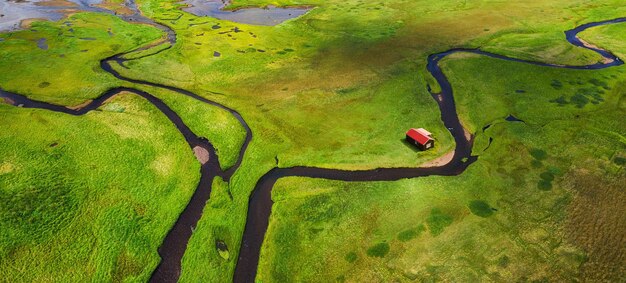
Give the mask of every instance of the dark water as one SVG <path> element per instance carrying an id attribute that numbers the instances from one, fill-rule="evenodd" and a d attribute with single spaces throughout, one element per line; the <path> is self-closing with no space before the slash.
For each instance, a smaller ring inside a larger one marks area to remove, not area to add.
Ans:
<path id="1" fill-rule="evenodd" d="M 182 2 L 191 5 L 190 7 L 183 8 L 183 10 L 197 16 L 207 16 L 219 19 L 248 24 L 271 26 L 279 24 L 290 19 L 296 18 L 308 12 L 311 8 L 304 8 L 300 7 L 294 8 L 280 8 L 276 7 L 260 8 L 247 8 L 231 11 L 223 10 L 224 4 L 219 0 L 186 0 Z"/>
<path id="2" fill-rule="evenodd" d="M 505 120 L 511 122 L 525 122 L 525 121 L 518 118 L 512 115 L 510 115 L 506 117 Z"/>

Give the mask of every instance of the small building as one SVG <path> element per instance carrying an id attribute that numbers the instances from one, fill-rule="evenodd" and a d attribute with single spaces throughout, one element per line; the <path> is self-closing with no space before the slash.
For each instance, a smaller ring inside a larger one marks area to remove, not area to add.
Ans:
<path id="1" fill-rule="evenodd" d="M 434 147 L 434 140 L 431 133 L 426 130 L 422 128 L 417 129 L 413 128 L 406 132 L 406 138 L 407 142 L 413 144 L 423 151 Z"/>

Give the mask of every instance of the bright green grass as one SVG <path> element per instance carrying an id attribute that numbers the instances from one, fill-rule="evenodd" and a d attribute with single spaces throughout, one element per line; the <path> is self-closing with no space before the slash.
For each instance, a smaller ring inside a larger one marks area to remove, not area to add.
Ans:
<path id="1" fill-rule="evenodd" d="M 0 87 L 6 90 L 18 92 L 35 99 L 65 105 L 76 105 L 100 95 L 108 89 L 120 85 L 118 81 L 100 68 L 99 60 L 121 52 L 128 51 L 159 38 L 161 34 L 159 30 L 148 26 L 127 23 L 114 16 L 89 13 L 79 13 L 59 22 L 35 22 L 30 29 L 0 35 L 4 40 L 0 42 Z M 47 38 L 48 50 L 39 49 L 36 42 L 41 38 Z M 63 22 L 68 22 L 72 25 L 67 27 Z M 111 35 L 107 32 L 110 27 Z"/>
<path id="2" fill-rule="evenodd" d="M 143 281 L 147 280 L 159 261 L 157 249 L 189 199 L 199 179 L 199 166 L 183 138 L 165 116 L 141 98 L 127 94 L 114 99 L 100 110 L 78 117 L 41 110 L 23 109 L 0 104 L 0 123 L 4 129 L 0 133 L 0 189 L 0 276 L 21 282 L 44 281 Z"/>

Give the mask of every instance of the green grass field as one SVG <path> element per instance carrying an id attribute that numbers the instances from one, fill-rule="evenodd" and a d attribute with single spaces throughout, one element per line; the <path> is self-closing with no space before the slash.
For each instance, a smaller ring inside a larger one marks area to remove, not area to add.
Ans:
<path id="1" fill-rule="evenodd" d="M 353 183 L 301 178 L 280 179 L 273 192 L 273 210 L 259 265 L 257 282 L 518 281 L 623 281 L 623 221 L 626 150 L 626 79 L 624 66 L 595 71 L 567 70 L 534 66 L 473 55 L 457 54 L 440 63 L 454 88 L 459 116 L 464 126 L 476 136 L 474 151 L 480 159 L 460 176 L 420 178 L 393 182 Z M 626 16 L 626 7 L 618 0 L 487 1 L 315 0 L 235 0 L 230 7 L 314 5 L 308 14 L 273 27 L 246 25 L 183 13 L 178 1 L 137 0 L 143 14 L 177 31 L 177 43 L 167 50 L 165 45 L 126 55 L 128 69 L 113 65 L 123 76 L 183 88 L 239 111 L 254 133 L 241 167 L 228 183 L 215 179 L 212 194 L 184 255 L 180 282 L 232 282 L 251 191 L 261 176 L 274 167 L 309 166 L 352 170 L 385 167 L 417 167 L 454 149 L 453 139 L 441 122 L 439 109 L 427 89 L 439 89 L 426 69 L 427 55 L 457 47 L 476 48 L 513 57 L 557 64 L 582 65 L 601 61 L 600 55 L 568 44 L 563 31 L 584 23 Z M 146 281 L 159 262 L 158 247 L 189 199 L 199 180 L 199 165 L 182 136 L 158 110 L 140 98 L 126 94 L 81 117 L 0 105 L 0 276 L 11 281 Z M 116 86 L 137 87 L 165 101 L 197 135 L 207 137 L 217 150 L 223 169 L 234 165 L 246 131 L 228 112 L 166 90 L 122 82 L 100 69 L 99 60 L 161 40 L 165 35 L 156 28 L 101 14 L 78 13 L 58 22 L 35 22 L 30 29 L 0 34 L 0 88 L 61 105 L 78 105 Z M 626 59 L 626 23 L 593 28 L 580 34 L 586 40 Z M 410 127 L 426 127 L 438 139 L 435 149 L 421 153 L 401 142 Z M 119 0 L 105 5 L 122 13 Z M 46 37 L 47 50 L 38 48 L 37 41 Z M 511 114 L 526 123 L 504 121 Z M 217 240 L 226 245 L 228 251 L 216 249 Z"/>
<path id="2" fill-rule="evenodd" d="M 161 113 L 142 99 L 126 94 L 112 100 L 97 111 L 78 117 L 38 110 L 29 110 L 0 105 L 3 129 L 0 133 L 0 143 L 3 153 L 0 165 L 0 200 L 3 204 L 0 208 L 0 277 L 27 282 L 60 281 L 118 281 L 123 280 L 146 281 L 160 260 L 156 250 L 190 197 L 199 179 L 199 167 L 183 138 Z"/>

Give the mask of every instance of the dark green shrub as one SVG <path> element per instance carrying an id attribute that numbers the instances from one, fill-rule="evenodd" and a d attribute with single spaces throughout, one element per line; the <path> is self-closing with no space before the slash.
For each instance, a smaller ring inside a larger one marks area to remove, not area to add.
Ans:
<path id="1" fill-rule="evenodd" d="M 538 189 L 539 189 L 543 191 L 548 191 L 552 189 L 552 183 L 550 181 L 542 180 L 538 182 Z"/>
<path id="2" fill-rule="evenodd" d="M 400 232 L 397 237 L 401 242 L 406 242 L 411 240 L 415 238 L 420 235 L 424 230 L 425 232 L 425 227 L 423 224 L 413 229 L 410 229 Z"/>
<path id="3" fill-rule="evenodd" d="M 531 156 L 537 160 L 544 160 L 546 159 L 548 155 L 547 152 L 541 149 L 532 149 L 530 152 Z"/>
<path id="4" fill-rule="evenodd" d="M 352 263 L 357 260 L 358 257 L 356 253 L 354 252 L 349 252 L 349 254 L 348 252 L 344 258 L 347 262 Z"/>
<path id="5" fill-rule="evenodd" d="M 381 258 L 385 257 L 388 253 L 390 249 L 389 243 L 383 242 L 370 247 L 367 251 L 367 255 L 371 257 L 377 257 Z"/>
<path id="6" fill-rule="evenodd" d="M 554 180 L 554 176 L 551 172 L 547 171 L 540 174 L 540 178 L 546 181 L 550 182 Z"/>
<path id="7" fill-rule="evenodd" d="M 438 209 L 432 209 L 430 216 L 427 219 L 427 223 L 431 233 L 434 236 L 441 234 L 446 227 L 452 224 L 453 220 L 451 216 L 445 214 Z"/>
<path id="8" fill-rule="evenodd" d="M 484 201 L 480 200 L 475 200 L 470 202 L 469 207 L 470 211 L 475 215 L 479 216 L 480 217 L 485 217 L 485 218 L 490 216 L 494 213 L 492 208 L 491 208 L 489 204 Z"/>

